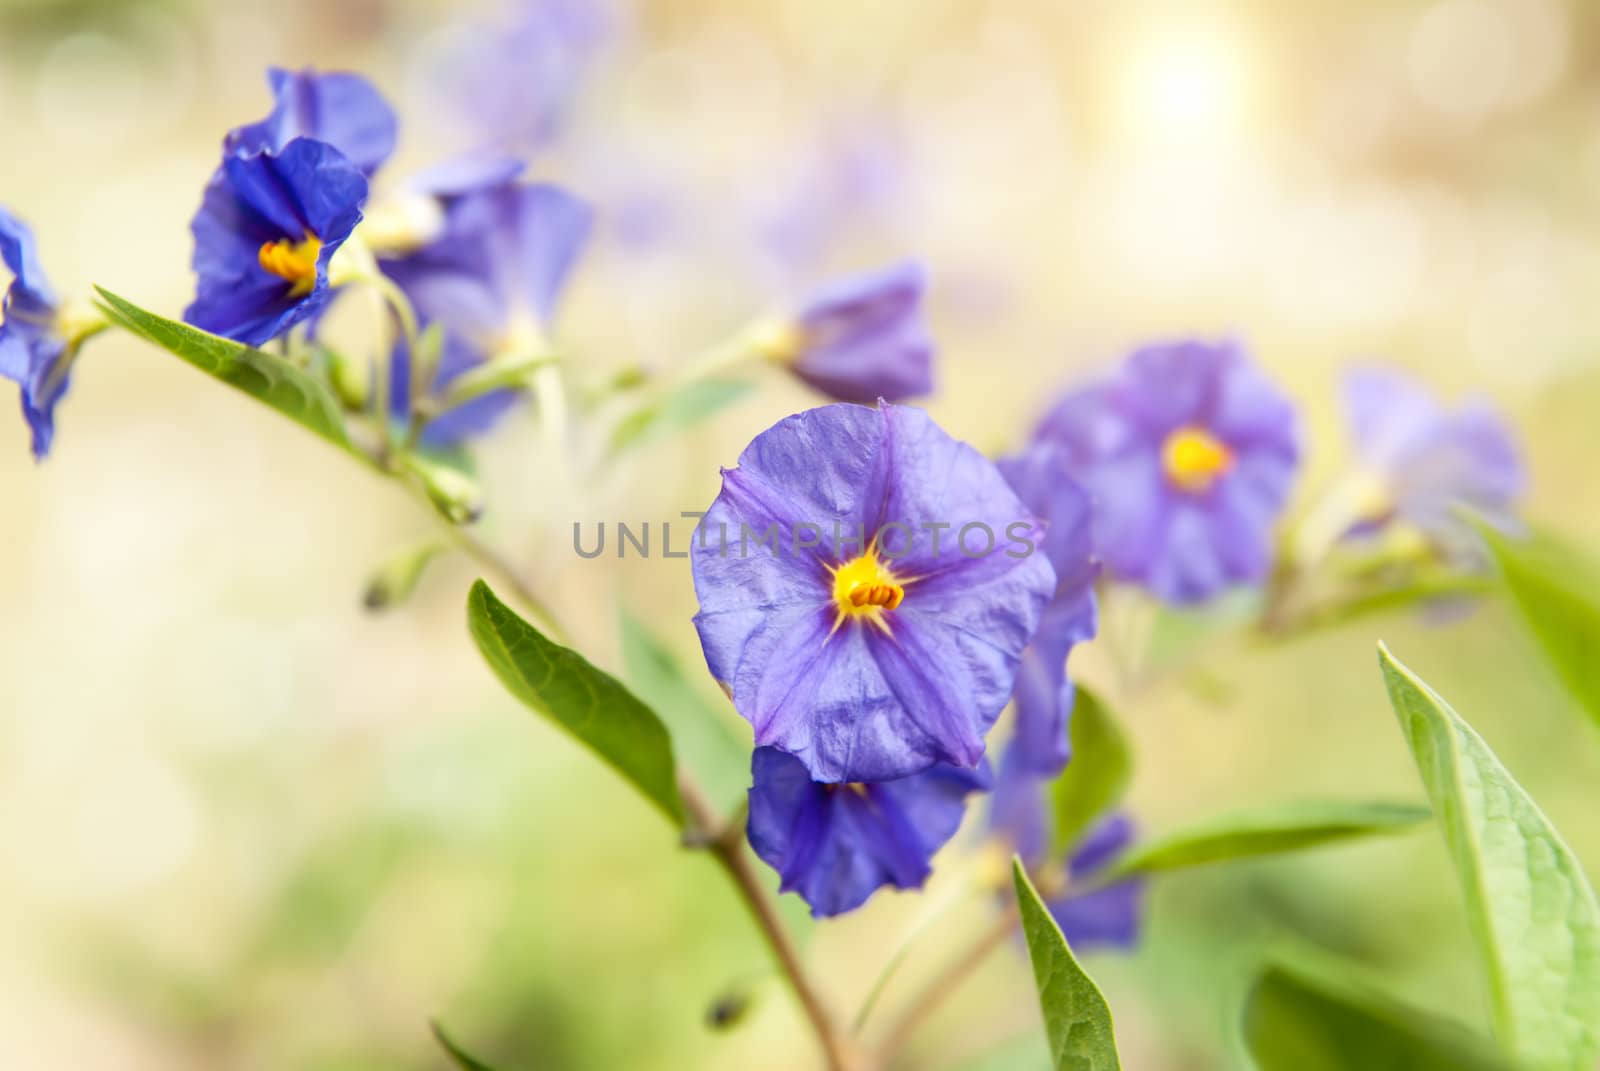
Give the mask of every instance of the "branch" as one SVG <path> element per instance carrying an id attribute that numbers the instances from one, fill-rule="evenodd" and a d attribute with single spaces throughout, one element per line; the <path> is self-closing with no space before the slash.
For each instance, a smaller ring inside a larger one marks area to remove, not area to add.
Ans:
<path id="1" fill-rule="evenodd" d="M 799 953 L 778 912 L 774 899 L 769 895 L 743 846 L 742 822 L 724 822 L 688 771 L 679 771 L 679 791 L 698 834 L 689 842 L 710 852 L 739 891 L 819 1039 L 829 1071 L 859 1071 L 863 1067 L 857 1047 L 838 1026 L 805 967 Z"/>

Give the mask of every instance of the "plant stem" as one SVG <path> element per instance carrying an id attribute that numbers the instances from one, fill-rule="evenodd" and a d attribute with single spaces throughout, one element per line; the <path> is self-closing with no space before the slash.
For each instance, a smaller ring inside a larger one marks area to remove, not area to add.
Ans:
<path id="1" fill-rule="evenodd" d="M 1016 906 L 1011 904 L 994 922 L 963 954 L 927 983 L 911 1002 L 901 1017 L 889 1030 L 878 1048 L 880 1065 L 886 1068 L 923 1023 L 945 1000 L 949 998 L 988 957 L 1015 932 L 1020 917 Z"/>
<path id="2" fill-rule="evenodd" d="M 816 1033 L 830 1071 L 856 1071 L 861 1067 L 854 1044 L 839 1028 L 806 969 L 795 944 L 782 921 L 774 900 L 768 893 L 743 847 L 742 822 L 724 822 L 690 773 L 679 770 L 679 791 L 694 825 L 701 835 L 694 842 L 709 851 L 738 889 Z"/>
<path id="3" fill-rule="evenodd" d="M 533 617 L 549 638 L 564 645 L 570 645 L 570 637 L 549 608 L 521 578 L 518 569 L 500 553 L 463 526 L 449 523 L 428 503 L 424 505 L 446 530 L 462 551 L 500 579 L 511 592 L 516 601 Z"/>

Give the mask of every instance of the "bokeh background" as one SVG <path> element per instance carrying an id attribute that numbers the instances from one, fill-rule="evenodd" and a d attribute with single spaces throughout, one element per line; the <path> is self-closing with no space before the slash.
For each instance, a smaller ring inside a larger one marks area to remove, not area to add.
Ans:
<path id="1" fill-rule="evenodd" d="M 947 428 L 989 450 L 1017 444 L 1054 390 L 1151 334 L 1238 332 L 1302 405 L 1311 451 L 1299 498 L 1311 497 L 1343 459 L 1337 377 L 1351 360 L 1385 360 L 1419 373 L 1447 396 L 1490 395 L 1518 427 L 1534 478 L 1527 515 L 1580 541 L 1600 537 L 1600 8 L 1573 0 L 1302 0 L 1296 4 L 783 0 L 495 4 L 294 0 L 8 0 L 0 6 L 0 200 L 35 224 L 47 268 L 64 291 L 98 282 L 174 316 L 189 299 L 187 223 L 227 128 L 266 114 L 268 63 L 359 69 L 401 109 L 403 145 L 386 181 L 494 136 L 530 150 L 534 172 L 596 201 L 602 224 L 562 314 L 562 345 L 596 382 L 628 365 L 670 368 L 808 282 L 916 254 L 933 267 L 942 388 L 929 406 Z M 483 668 L 462 627 L 468 563 L 440 561 L 409 605 L 378 617 L 360 609 L 363 580 L 386 555 L 429 530 L 413 505 L 287 423 L 156 351 L 119 336 L 94 346 L 78 369 L 49 462 L 33 466 L 20 419 L 0 431 L 0 920 L 0 1066 L 124 1071 L 441 1069 L 429 1017 L 508 1070 L 811 1067 L 813 1048 L 741 908 L 709 863 L 680 854 L 657 817 L 587 754 L 515 705 Z M 1401 611 L 1275 646 L 1203 645 L 1181 672 L 1149 673 L 1148 609 L 1118 600 L 1072 670 L 1112 696 L 1140 749 L 1132 807 L 1154 832 L 1219 809 L 1306 795 L 1420 795 L 1372 662 L 1383 637 L 1475 723 L 1592 866 L 1600 860 L 1600 744 L 1496 600 L 1446 626 Z M 1243 1067 L 1233 1024 L 1260 949 L 1291 936 L 1361 960 L 1417 1002 L 1481 1023 L 1484 1004 L 1456 891 L 1437 838 L 1430 833 L 1169 878 L 1156 886 L 1140 951 L 1091 960 L 1115 1007 L 1126 1065 L 1146 1071 Z M 814 399 L 775 378 L 706 425 L 596 477 L 549 455 L 524 419 L 487 444 L 488 536 L 556 603 L 597 661 L 618 667 L 617 612 L 625 604 L 696 667 L 686 562 L 576 558 L 571 523 L 667 521 L 712 499 L 718 471 L 757 430 Z M 882 893 L 863 912 L 805 931 L 808 955 L 841 1009 L 852 1010 L 908 932 L 949 902 L 883 999 L 888 1013 L 984 923 L 988 904 L 967 900 L 974 822 L 923 896 Z M 1041 1069 L 1047 1059 L 1021 945 L 999 953 L 916 1039 L 905 1067 Z M 705 1011 L 730 991 L 755 998 L 738 1030 L 709 1030 Z M 1205 631 L 1193 621 L 1161 623 L 1157 637 Z"/>

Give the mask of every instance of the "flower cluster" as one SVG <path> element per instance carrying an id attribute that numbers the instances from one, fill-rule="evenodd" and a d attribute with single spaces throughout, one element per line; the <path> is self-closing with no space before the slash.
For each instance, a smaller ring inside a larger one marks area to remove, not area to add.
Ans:
<path id="1" fill-rule="evenodd" d="M 724 478 L 690 555 L 700 610 L 695 620 L 709 668 L 755 733 L 749 838 L 757 853 L 822 916 L 852 910 L 881 887 L 915 888 L 929 877 L 932 857 L 959 828 L 967 796 L 992 790 L 989 832 L 1039 871 L 1050 909 L 1074 943 L 1128 944 L 1135 937 L 1143 889 L 1136 879 L 1097 885 L 1095 876 L 1130 844 L 1135 826 L 1124 812 L 1100 818 L 1063 860 L 1052 860 L 1048 786 L 1071 763 L 1069 654 L 1097 633 L 1097 585 L 1124 580 L 1180 607 L 1209 600 L 1232 586 L 1264 583 L 1273 569 L 1274 530 L 1288 499 L 1301 451 L 1295 408 L 1236 341 L 1186 340 L 1138 347 L 1111 373 L 1062 395 L 1018 452 L 992 463 L 947 435 L 923 412 L 886 404 L 829 406 L 792 416 L 757 436 Z M 1449 415 L 1393 378 L 1359 375 L 1351 381 L 1360 473 L 1370 493 L 1379 472 L 1386 496 L 1359 520 L 1370 525 L 1402 518 L 1433 531 L 1462 499 L 1485 511 L 1507 505 L 1520 477 L 1509 439 L 1481 407 Z M 869 317 L 891 336 L 902 331 L 893 297 L 858 303 L 847 290 L 818 306 L 817 323 L 881 304 Z M 968 533 L 1004 530 L 1024 538 L 999 553 L 970 553 Z M 990 769 L 987 738 L 1007 704 L 1014 711 L 1001 758 Z"/>
<path id="2" fill-rule="evenodd" d="M 991 461 L 903 402 L 934 390 L 927 270 L 909 261 L 824 284 L 776 316 L 756 319 L 705 367 L 661 382 L 644 415 L 697 375 L 762 358 L 834 402 L 786 418 L 755 437 L 723 479 L 691 551 L 698 634 L 709 669 L 754 732 L 747 834 L 751 846 L 819 916 L 855 910 L 882 887 L 920 888 L 977 794 L 993 792 L 988 833 L 1041 873 L 1050 909 L 1074 943 L 1128 944 L 1136 936 L 1143 892 L 1138 880 L 1096 882 L 1134 837 L 1132 818 L 1115 809 L 1055 860 L 1045 792 L 1070 764 L 1074 685 L 1066 670 L 1073 649 L 1097 635 L 1100 597 L 1111 583 L 1130 583 L 1169 605 L 1188 607 L 1283 574 L 1274 552 L 1302 452 L 1296 408 L 1238 341 L 1186 339 L 1140 345 L 1110 371 L 1061 394 L 1014 453 Z M 397 114 L 374 85 L 356 73 L 271 70 L 271 113 L 228 132 L 192 223 L 195 295 L 184 316 L 191 325 L 250 347 L 276 343 L 282 360 L 328 380 L 350 419 L 374 430 L 368 459 L 393 476 L 421 450 L 454 446 L 486 432 L 524 395 L 565 389 L 537 373 L 567 360 L 552 338 L 564 291 L 588 245 L 604 236 L 596 208 L 562 186 L 524 179 L 524 163 L 499 149 L 540 145 L 559 125 L 552 113 L 531 129 L 484 135 L 497 149 L 455 157 L 399 181 L 383 173 L 401 132 Z M 1471 542 L 1459 506 L 1505 525 L 1525 479 L 1513 439 L 1484 403 L 1446 410 L 1414 383 L 1390 372 L 1359 370 L 1347 382 L 1354 465 L 1283 543 L 1301 568 L 1344 540 L 1407 529 L 1446 561 Z M 29 226 L 0 208 L 0 253 L 10 276 L 0 328 L 0 374 L 18 383 L 35 457 L 45 457 L 80 348 L 108 324 L 96 309 L 61 299 L 46 280 Z M 359 289 L 382 300 L 383 328 L 364 377 L 321 340 L 324 316 L 341 295 Z M 572 35 L 599 34 L 560 3 Z"/>

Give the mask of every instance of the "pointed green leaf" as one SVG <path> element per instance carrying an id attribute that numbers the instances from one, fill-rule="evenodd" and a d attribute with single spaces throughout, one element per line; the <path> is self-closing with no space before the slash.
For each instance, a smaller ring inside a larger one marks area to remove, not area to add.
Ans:
<path id="1" fill-rule="evenodd" d="M 1092 979 L 1082 970 L 1063 935 L 1034 888 L 1019 858 L 1013 860 L 1013 875 L 1022 926 L 1029 949 L 1055 1071 L 1120 1071 L 1110 1008 Z"/>
<path id="2" fill-rule="evenodd" d="M 1336 841 L 1363 836 L 1404 832 L 1427 820 L 1432 814 L 1426 806 L 1391 802 L 1299 801 L 1224 814 L 1135 847 L 1118 862 L 1107 880 L 1139 873 L 1149 873 L 1301 850 Z"/>
<path id="3" fill-rule="evenodd" d="M 632 783 L 678 827 L 684 826 L 684 810 L 677 790 L 671 740 L 659 717 L 612 677 L 592 665 L 578 653 L 550 641 L 498 599 L 481 579 L 472 586 L 468 602 L 469 630 L 490 667 L 513 695 L 581 741 Z"/>
<path id="4" fill-rule="evenodd" d="M 1380 662 L 1391 701 L 1420 772 L 1463 889 L 1469 923 L 1488 975 L 1497 1036 L 1509 1050 L 1538 1071 L 1592 1071 L 1600 1055 L 1600 907 L 1579 863 L 1537 806 L 1503 767 L 1482 739 L 1448 704 L 1380 645 Z"/>
<path id="5" fill-rule="evenodd" d="M 1120 800 L 1127 788 L 1132 773 L 1132 752 L 1125 736 L 1109 710 L 1095 694 L 1080 686 L 1076 691 L 1069 727 L 1072 759 L 1054 783 L 1052 797 L 1055 820 L 1054 840 L 1058 854 L 1071 848 L 1094 820 Z"/>
<path id="6" fill-rule="evenodd" d="M 356 452 L 347 435 L 339 405 L 327 386 L 285 359 L 156 315 L 102 288 L 97 288 L 105 314 L 115 323 L 258 400 L 342 449 Z"/>
<path id="7" fill-rule="evenodd" d="M 455 1066 L 461 1071 L 494 1071 L 493 1068 L 469 1055 L 448 1036 L 439 1022 L 435 1021 L 430 1024 L 435 1038 L 448 1055 Z"/>
<path id="8" fill-rule="evenodd" d="M 1254 984 L 1246 1004 L 1243 1027 L 1246 1044 L 1259 1071 L 1513 1071 L 1513 1064 L 1495 1051 L 1490 1043 L 1456 1024 L 1404 1004 L 1357 979 L 1297 962 L 1271 964 Z"/>
<path id="9" fill-rule="evenodd" d="M 694 773 L 714 803 L 726 811 L 742 801 L 750 782 L 752 744 L 750 731 L 741 719 L 709 703 L 686 676 L 678 660 L 640 620 L 624 609 L 621 614 L 623 664 L 629 684 L 657 711 L 670 732 L 679 761 Z"/>
<path id="10" fill-rule="evenodd" d="M 1549 536 L 1538 535 L 1526 541 L 1514 542 L 1485 524 L 1478 528 L 1492 550 L 1512 598 L 1554 669 L 1574 696 L 1596 721 L 1600 723 L 1600 657 L 1596 657 L 1600 636 L 1600 579 L 1595 564 Z"/>

